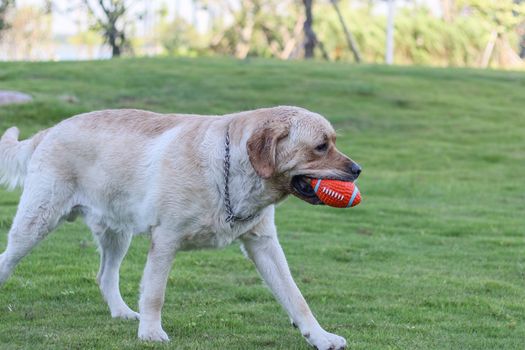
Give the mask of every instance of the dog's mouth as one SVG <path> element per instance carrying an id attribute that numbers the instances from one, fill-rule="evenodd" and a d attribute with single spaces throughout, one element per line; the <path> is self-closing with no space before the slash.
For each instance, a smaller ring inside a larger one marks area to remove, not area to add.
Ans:
<path id="1" fill-rule="evenodd" d="M 344 181 L 354 182 L 356 178 L 349 175 L 340 176 L 320 177 L 305 175 L 297 175 L 293 176 L 291 182 L 292 194 L 301 199 L 311 204 L 318 205 L 325 205 L 317 196 L 311 184 L 312 179 L 316 178 L 321 179 L 326 179 Z"/>
<path id="2" fill-rule="evenodd" d="M 292 190 L 292 194 L 301 199 L 311 204 L 318 205 L 324 205 L 324 203 L 318 198 L 313 189 L 311 185 L 311 178 L 303 175 L 298 175 L 293 177 L 291 183 Z"/>

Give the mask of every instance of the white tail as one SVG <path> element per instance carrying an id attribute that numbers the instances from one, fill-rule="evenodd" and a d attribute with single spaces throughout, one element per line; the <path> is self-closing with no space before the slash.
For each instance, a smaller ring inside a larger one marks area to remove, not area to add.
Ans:
<path id="1" fill-rule="evenodd" d="M 32 139 L 22 141 L 18 141 L 19 131 L 15 126 L 6 131 L 0 140 L 0 183 L 7 187 L 11 190 L 18 186 L 22 186 L 27 173 L 28 165 L 36 146 Z"/>

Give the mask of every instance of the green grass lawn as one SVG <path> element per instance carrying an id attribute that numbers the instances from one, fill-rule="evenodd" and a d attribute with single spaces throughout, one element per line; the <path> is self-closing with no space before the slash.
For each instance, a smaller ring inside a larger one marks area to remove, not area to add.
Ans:
<path id="1" fill-rule="evenodd" d="M 31 104 L 0 107 L 0 131 L 17 124 L 24 137 L 77 113 L 104 108 L 134 107 L 157 111 L 216 114 L 282 104 L 304 106 L 329 118 L 339 132 L 338 147 L 364 166 L 359 184 L 364 200 L 357 208 L 345 210 L 309 205 L 291 197 L 277 209 L 277 225 L 294 277 L 322 326 L 346 338 L 351 349 L 525 349 L 525 73 L 452 69 L 437 69 L 254 60 L 238 61 L 223 59 L 132 59 L 81 63 L 0 63 L 0 89 L 17 89 L 32 94 L 35 99 Z M 252 264 L 243 257 L 236 244 L 224 250 L 184 252 L 177 256 L 170 276 L 162 322 L 172 341 L 164 345 L 141 343 L 136 338 L 138 322 L 112 320 L 95 282 L 99 258 L 91 234 L 80 220 L 62 226 L 27 257 L 0 291 L 0 349 L 70 348 L 223 349 L 308 349 L 307 345 L 260 280 Z M 137 308 L 138 288 L 148 248 L 148 237 L 136 237 L 121 270 L 121 292 L 132 308 Z M 4 246 L 20 193 L 0 191 L 0 252 Z"/>

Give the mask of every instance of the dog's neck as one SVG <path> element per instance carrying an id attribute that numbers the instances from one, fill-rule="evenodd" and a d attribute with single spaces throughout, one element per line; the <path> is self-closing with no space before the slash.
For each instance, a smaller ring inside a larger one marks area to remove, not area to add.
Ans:
<path id="1" fill-rule="evenodd" d="M 226 211 L 226 222 L 232 225 L 237 221 L 248 221 L 253 219 L 257 214 L 256 212 L 245 217 L 237 216 L 234 211 L 232 206 L 229 188 L 230 179 L 231 157 L 231 151 L 230 153 L 231 146 L 229 130 L 229 125 L 227 125 L 226 130 L 225 138 L 224 161 L 224 190 L 223 192 L 224 204 Z"/>
<path id="2" fill-rule="evenodd" d="M 261 213 L 263 209 L 282 200 L 287 195 L 276 189 L 271 180 L 262 179 L 255 171 L 247 156 L 247 140 L 253 131 L 249 128 L 242 128 L 244 124 L 242 119 L 234 119 L 225 124 L 224 139 L 224 146 L 222 163 L 223 165 L 223 180 L 221 198 L 222 198 L 227 222 L 232 223 L 249 221 L 255 218 Z M 232 138 L 231 135 L 232 130 L 236 131 L 237 138 Z"/>

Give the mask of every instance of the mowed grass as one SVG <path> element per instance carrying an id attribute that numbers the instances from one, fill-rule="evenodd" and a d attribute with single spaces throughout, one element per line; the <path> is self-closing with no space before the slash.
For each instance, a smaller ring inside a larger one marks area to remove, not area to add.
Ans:
<path id="1" fill-rule="evenodd" d="M 226 59 L 134 59 L 79 63 L 9 63 L 0 65 L 0 89 L 18 89 L 33 94 L 34 103 L 0 108 L 0 130 L 17 124 L 24 137 L 77 113 L 98 109 L 129 107 L 158 111 L 216 114 L 282 104 L 303 106 L 327 116 L 339 132 L 338 146 L 365 168 L 359 183 L 364 199 L 360 206 L 348 210 L 311 206 L 292 197 L 278 207 L 276 218 L 282 244 L 296 280 L 322 326 L 345 337 L 351 349 L 523 349 L 525 345 L 525 77 L 524 73 L 451 69 L 434 69 L 255 60 L 237 61 Z M 98 265 L 96 247 L 89 231 L 80 220 L 57 229 L 21 263 L 10 280 L 0 290 L 0 349 L 72 348 L 155 349 L 308 349 L 305 341 L 289 323 L 288 318 L 260 280 L 252 264 L 242 256 L 237 244 L 223 250 L 178 253 L 168 284 L 162 322 L 172 341 L 168 344 L 147 344 L 136 340 L 138 322 L 112 320 L 95 282 Z M 121 292 L 132 308 L 137 308 L 138 288 L 150 240 L 143 235 L 135 239 L 121 270 Z M 4 246 L 20 193 L 1 191 L 0 196 L 0 251 Z"/>

